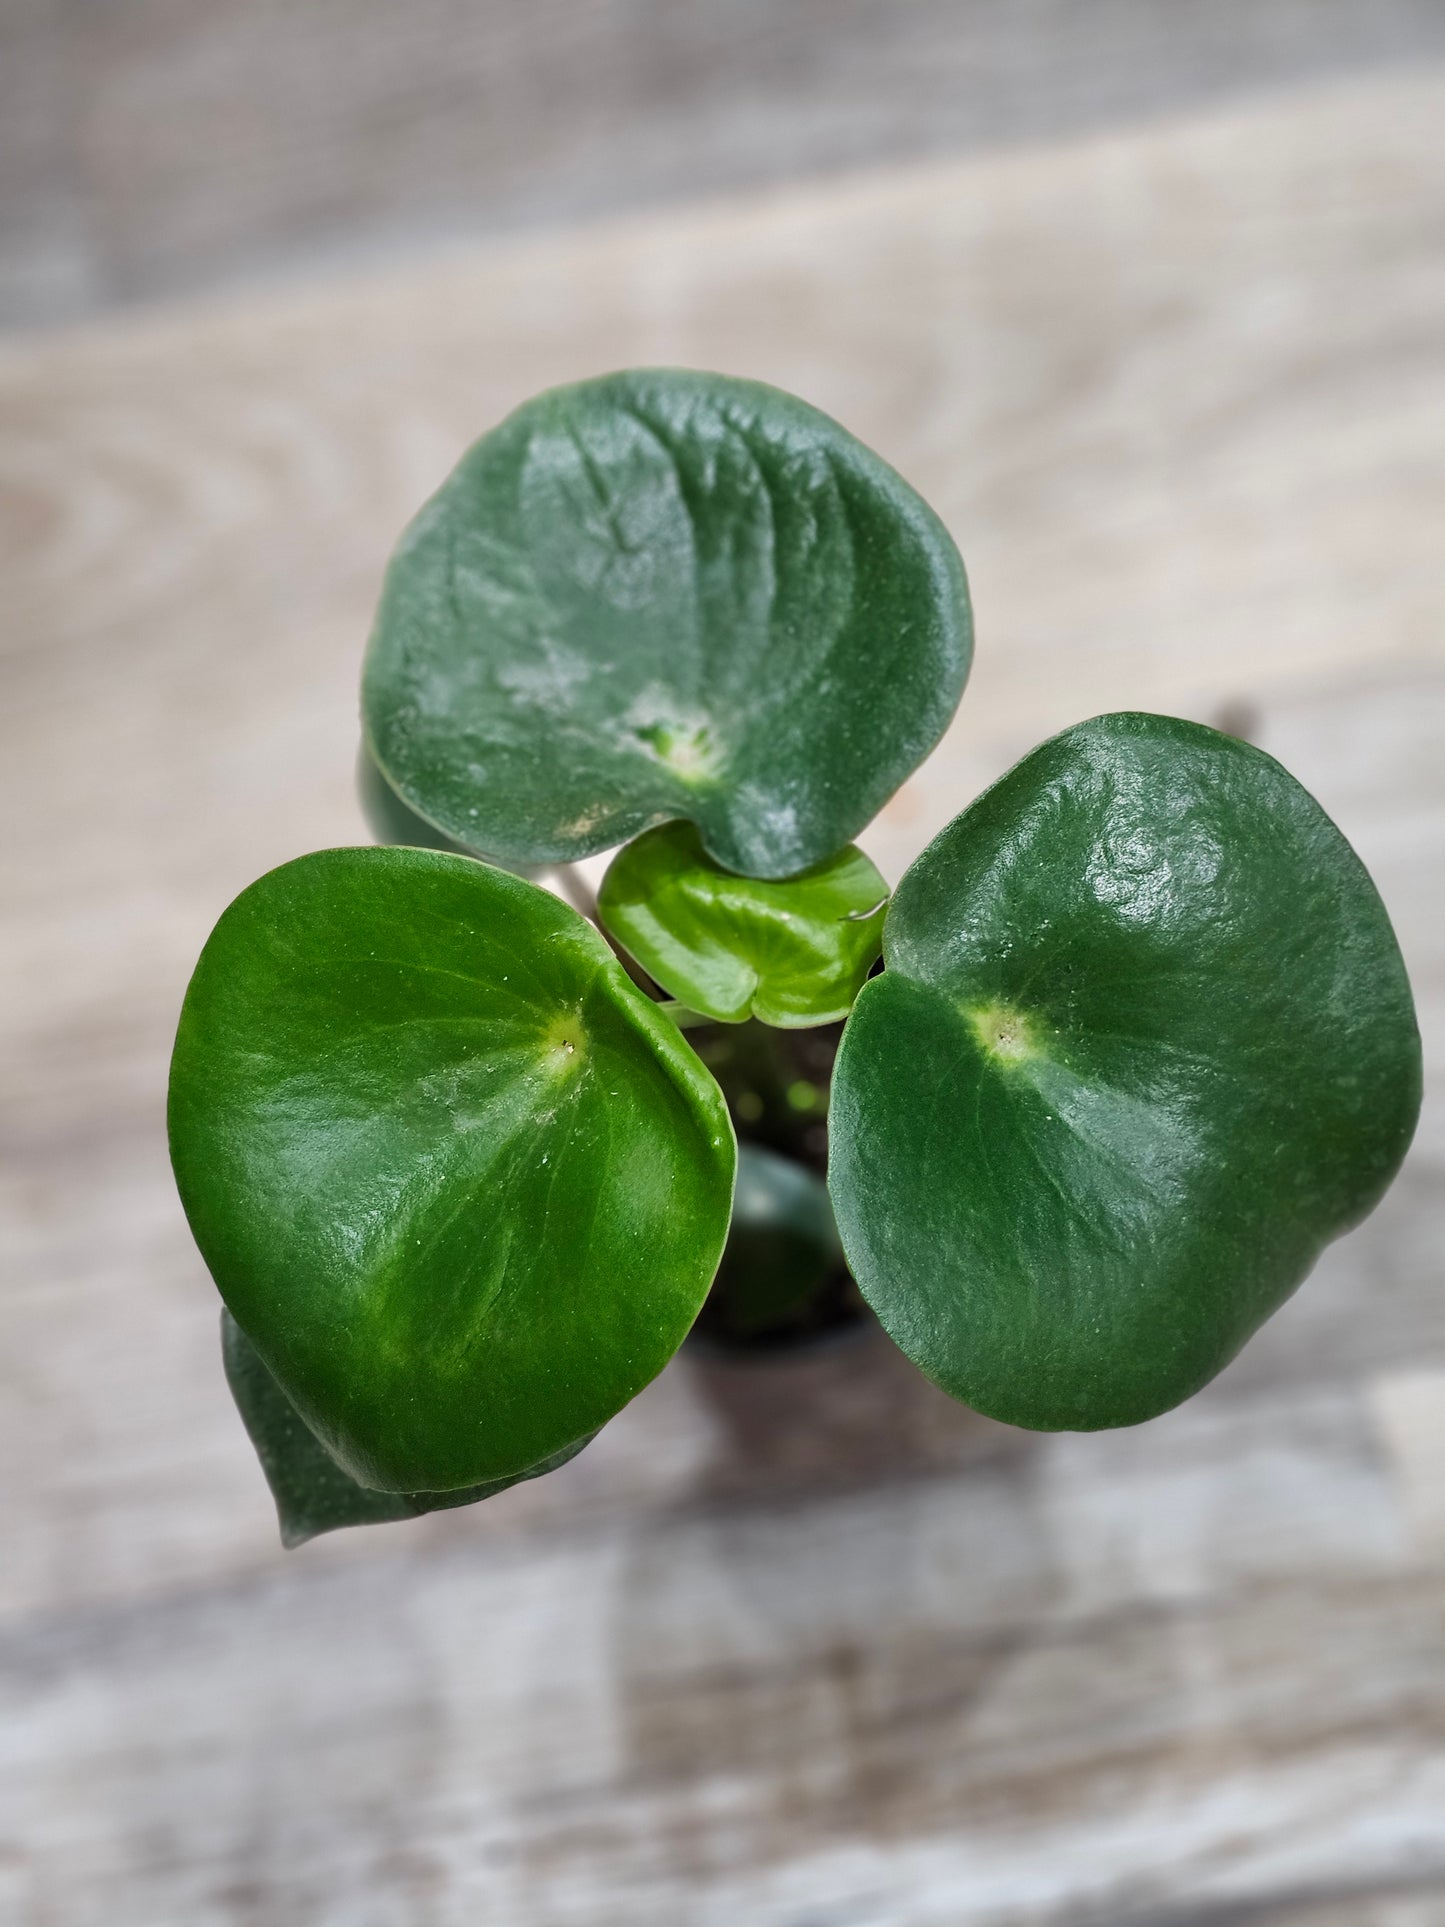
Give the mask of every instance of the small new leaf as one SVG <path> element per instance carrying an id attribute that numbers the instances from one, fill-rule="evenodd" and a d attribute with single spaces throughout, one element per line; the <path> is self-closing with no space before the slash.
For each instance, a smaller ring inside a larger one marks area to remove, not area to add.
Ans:
<path id="1" fill-rule="evenodd" d="M 598 911 L 606 928 L 661 986 L 688 1007 L 720 1022 L 739 1023 L 751 1016 L 776 1027 L 805 1027 L 834 1022 L 846 1015 L 880 952 L 888 888 L 874 865 L 853 845 L 786 882 L 770 882 L 740 877 L 709 859 L 693 826 L 678 821 L 646 833 L 619 853 L 608 870 L 599 895 Z"/>

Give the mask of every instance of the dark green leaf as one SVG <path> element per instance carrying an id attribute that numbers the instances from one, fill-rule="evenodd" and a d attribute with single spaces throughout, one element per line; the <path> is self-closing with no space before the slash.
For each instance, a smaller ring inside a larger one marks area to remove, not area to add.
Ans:
<path id="1" fill-rule="evenodd" d="M 478 856 L 482 855 L 428 822 L 405 803 L 387 781 L 363 743 L 359 752 L 356 770 L 357 794 L 367 826 L 379 843 L 394 846 L 441 849 L 452 853 Z"/>
<path id="2" fill-rule="evenodd" d="M 722 1095 L 680 1034 L 630 982 L 594 927 L 538 887 L 463 857 L 409 849 L 358 849 L 309 855 L 260 879 L 224 913 L 199 962 L 183 1010 L 172 1067 L 170 1128 L 178 1184 L 195 1236 L 228 1305 L 304 1421 L 361 1484 L 393 1491 L 451 1491 L 517 1475 L 595 1430 L 656 1374 L 684 1336 L 704 1297 L 725 1240 L 735 1149 Z"/>
<path id="3" fill-rule="evenodd" d="M 528 403 L 478 442 L 406 533 L 389 570 L 364 676 L 363 709 L 369 743 L 389 781 L 414 810 L 458 840 L 524 863 L 576 858 L 618 844 L 662 819 L 695 821 L 709 852 L 733 871 L 785 877 L 835 852 L 863 827 L 938 739 L 957 703 L 970 661 L 971 631 L 963 565 L 939 520 L 894 472 L 826 416 L 775 389 L 719 376 L 654 369 L 556 389 Z"/>
<path id="4" fill-rule="evenodd" d="M 367 825 L 378 842 L 386 845 L 437 849 L 475 857 L 516 874 L 536 877 L 547 867 L 506 863 L 450 836 L 414 812 L 391 787 L 363 743 L 359 751 L 356 772 L 358 798 Z"/>
<path id="5" fill-rule="evenodd" d="M 901 882 L 885 924 L 886 972 L 863 988 L 839 1052 L 830 1123 L 832 1195 L 850 1267 L 881 1321 L 903 1350 L 945 1389 L 990 1415 L 1030 1427 L 1085 1429 L 1138 1422 L 1172 1406 L 1209 1380 L 1306 1275 L 1324 1245 L 1371 1210 L 1400 1164 L 1419 1108 L 1421 1058 L 1409 988 L 1390 924 L 1366 871 L 1317 803 L 1269 756 L 1197 725 L 1155 716 L 1114 714 L 1068 730 L 1036 750 L 938 837 Z"/>
<path id="6" fill-rule="evenodd" d="M 836 1021 L 846 1014 L 879 954 L 888 887 L 870 860 L 853 845 L 788 881 L 772 882 L 740 877 L 709 860 L 692 825 L 678 821 L 646 833 L 619 853 L 606 874 L 598 899 L 599 914 L 608 930 L 661 986 L 692 1009 L 720 1022 L 742 1022 L 751 1015 L 774 1027 L 801 1028 Z"/>
<path id="7" fill-rule="evenodd" d="M 228 1310 L 222 1310 L 222 1357 L 229 1386 L 275 1501 L 283 1543 L 289 1550 L 321 1534 L 346 1527 L 400 1520 L 474 1503 L 555 1469 L 577 1455 L 591 1439 L 583 1439 L 527 1471 L 506 1478 L 451 1492 L 384 1492 L 362 1486 L 340 1466 L 303 1421 Z"/>

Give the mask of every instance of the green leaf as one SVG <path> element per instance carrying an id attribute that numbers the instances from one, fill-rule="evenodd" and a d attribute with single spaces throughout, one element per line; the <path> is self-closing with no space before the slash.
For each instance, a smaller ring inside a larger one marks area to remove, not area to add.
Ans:
<path id="1" fill-rule="evenodd" d="M 520 875 L 538 876 L 545 867 L 506 863 L 448 835 L 412 810 L 389 784 L 363 742 L 359 752 L 356 769 L 357 796 L 367 825 L 378 843 L 395 846 L 438 849 L 477 858 Z"/>
<path id="2" fill-rule="evenodd" d="M 736 1150 L 721 1093 L 684 1039 L 629 980 L 595 928 L 538 887 L 464 857 L 410 849 L 348 849 L 302 857 L 256 882 L 224 913 L 197 966 L 183 1009 L 172 1067 L 169 1129 L 179 1188 L 196 1239 L 229 1308 L 307 1425 L 360 1484 L 396 1492 L 447 1492 L 518 1475 L 598 1428 L 656 1374 L 683 1338 L 705 1296 L 726 1236 Z"/>
<path id="3" fill-rule="evenodd" d="M 825 1184 L 806 1167 L 758 1145 L 740 1144 L 733 1223 L 707 1309 L 707 1322 L 712 1330 L 746 1338 L 777 1324 L 818 1291 L 844 1259 Z"/>
<path id="4" fill-rule="evenodd" d="M 946 531 L 914 490 L 835 422 L 796 399 L 756 383 L 678 370 L 623 373 L 551 391 L 529 402 L 479 441 L 407 531 L 390 565 L 366 664 L 362 706 L 369 745 L 388 780 L 413 810 L 460 841 L 524 863 L 574 859 L 618 844 L 663 819 L 695 821 L 709 854 L 734 871 L 784 878 L 836 851 L 861 829 L 938 740 L 960 698 L 972 647 L 964 568 Z"/>
<path id="5" fill-rule="evenodd" d="M 1374 1207 L 1404 1156 L 1419 1108 L 1421 1060 L 1409 986 L 1387 915 L 1361 862 L 1311 797 L 1269 756 L 1193 723 L 1128 713 L 1102 717 L 1062 733 L 1029 756 L 938 836 L 900 883 L 885 925 L 886 972 L 864 987 L 840 1046 L 830 1122 L 830 1186 L 848 1261 L 868 1301 L 899 1346 L 944 1389 L 994 1417 L 1045 1430 L 1138 1423 L 1205 1385 L 1306 1275 L 1323 1247 Z"/>
<path id="6" fill-rule="evenodd" d="M 523 1481 L 543 1475 L 575 1457 L 590 1441 L 590 1435 L 523 1473 L 452 1492 L 384 1492 L 362 1486 L 335 1461 L 303 1421 L 228 1310 L 222 1310 L 222 1357 L 228 1384 L 275 1501 L 283 1544 L 290 1550 L 319 1535 L 346 1527 L 400 1520 L 478 1502 Z"/>
<path id="7" fill-rule="evenodd" d="M 462 842 L 448 835 L 410 809 L 388 782 L 364 744 L 359 752 L 356 770 L 357 794 L 367 826 L 379 843 L 394 846 L 441 849 L 456 854 L 481 855 Z"/>
<path id="8" fill-rule="evenodd" d="M 597 903 L 605 927 L 661 986 L 692 1009 L 720 1022 L 742 1022 L 752 1015 L 773 1027 L 800 1028 L 835 1021 L 845 1016 L 880 952 L 887 886 L 870 860 L 853 845 L 789 881 L 773 882 L 744 878 L 723 869 L 706 856 L 694 826 L 677 821 L 646 833 L 619 853 L 607 871 Z"/>

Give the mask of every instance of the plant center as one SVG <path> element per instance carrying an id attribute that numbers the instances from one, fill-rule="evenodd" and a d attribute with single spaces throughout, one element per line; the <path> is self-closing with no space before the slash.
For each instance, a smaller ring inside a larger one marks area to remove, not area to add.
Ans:
<path id="1" fill-rule="evenodd" d="M 716 775 L 719 762 L 718 753 L 709 727 L 705 724 L 678 726 L 656 723 L 639 729 L 636 734 L 677 777 L 689 784 L 702 783 Z"/>

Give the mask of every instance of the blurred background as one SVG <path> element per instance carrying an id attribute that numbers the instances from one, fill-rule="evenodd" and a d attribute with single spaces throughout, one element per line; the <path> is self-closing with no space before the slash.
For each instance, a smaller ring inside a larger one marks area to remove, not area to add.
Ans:
<path id="1" fill-rule="evenodd" d="M 0 1 L 0 784 L 4 784 L 0 1223 L 0 1920 L 64 1927 L 476 1927 L 1424 1926 L 1445 1921 L 1445 1117 L 1432 1101 L 1396 1190 L 1204 1396 L 1137 1432 L 1039 1438 L 979 1419 L 937 1394 L 878 1339 L 765 1366 L 685 1354 L 570 1467 L 477 1508 L 279 1551 L 268 1496 L 220 1377 L 215 1299 L 173 1197 L 162 1136 L 165 1067 L 184 982 L 219 910 L 259 872 L 305 849 L 366 839 L 352 791 L 358 659 L 389 546 L 468 441 L 536 388 L 633 362 L 710 366 L 795 388 L 879 449 L 941 510 L 971 567 L 978 667 L 950 736 L 864 840 L 890 879 L 978 789 L 1047 733 L 1105 708 L 1159 708 L 1249 733 L 1319 795 L 1380 881 L 1417 984 L 1430 1078 L 1445 1044 L 1445 17 L 1438 0 L 580 0 Z"/>

